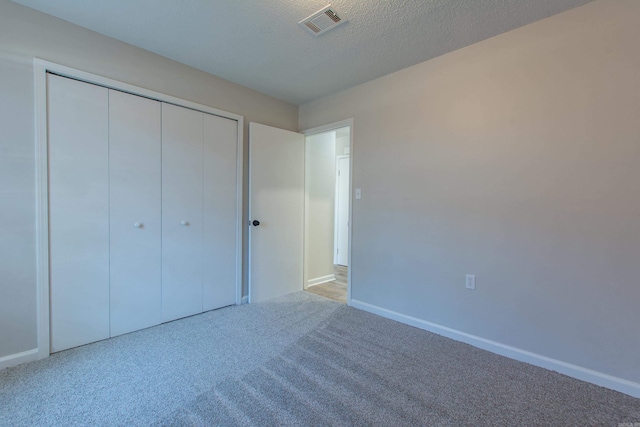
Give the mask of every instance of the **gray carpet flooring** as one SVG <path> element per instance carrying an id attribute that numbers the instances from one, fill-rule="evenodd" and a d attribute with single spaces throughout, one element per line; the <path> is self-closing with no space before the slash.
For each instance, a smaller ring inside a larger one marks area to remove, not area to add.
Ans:
<path id="1" fill-rule="evenodd" d="M 0 426 L 46 425 L 267 426 L 273 425 L 434 426 L 612 426 L 640 421 L 640 400 L 628 396 L 506 358 L 304 292 L 300 292 L 264 303 L 222 309 L 53 355 L 47 359 L 0 372 Z"/>

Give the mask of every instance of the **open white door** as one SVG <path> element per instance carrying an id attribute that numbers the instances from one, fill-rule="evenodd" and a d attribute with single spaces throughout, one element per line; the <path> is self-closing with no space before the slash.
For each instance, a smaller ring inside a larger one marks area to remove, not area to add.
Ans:
<path id="1" fill-rule="evenodd" d="M 249 292 L 250 302 L 258 302 L 303 289 L 304 190 L 304 135 L 297 133 L 250 122 L 249 132 L 250 180 L 249 186 L 250 208 L 249 216 L 250 226 Z"/>

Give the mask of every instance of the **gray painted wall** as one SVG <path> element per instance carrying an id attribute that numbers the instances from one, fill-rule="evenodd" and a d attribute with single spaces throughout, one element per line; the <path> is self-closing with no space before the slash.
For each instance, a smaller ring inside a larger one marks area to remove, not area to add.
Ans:
<path id="1" fill-rule="evenodd" d="M 36 274 L 35 251 L 35 153 L 33 110 L 33 72 L 31 64 L 18 58 L 0 57 L 0 357 L 36 348 Z M 0 27 L 2 18 L 0 13 Z"/>
<path id="2" fill-rule="evenodd" d="M 253 121 L 290 130 L 297 130 L 297 107 L 249 89 L 41 13 L 5 0 L 0 0 L 0 357 L 36 348 L 35 218 L 35 172 L 33 82 L 32 58 L 36 57 L 131 84 L 245 116 L 245 125 Z M 245 155 L 247 151 L 248 127 L 245 131 Z M 245 159 L 245 173 L 249 170 Z"/>
<path id="3" fill-rule="evenodd" d="M 304 129 L 354 117 L 353 170 L 354 188 L 362 187 L 362 200 L 353 200 L 352 297 L 357 300 L 624 379 L 640 383 L 640 341 L 638 337 L 640 290 L 638 259 L 640 252 L 640 80 L 637 73 L 640 68 L 640 1 L 620 0 L 595 2 L 300 107 L 299 128 Z M 477 275 L 477 291 L 465 290 L 466 273 Z"/>

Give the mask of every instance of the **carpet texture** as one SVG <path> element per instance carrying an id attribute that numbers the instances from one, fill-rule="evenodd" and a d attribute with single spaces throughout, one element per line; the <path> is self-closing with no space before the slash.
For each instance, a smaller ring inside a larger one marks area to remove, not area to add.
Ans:
<path id="1" fill-rule="evenodd" d="M 0 372 L 0 425 L 145 425 L 168 426 L 372 425 L 397 426 L 615 426 L 624 422 L 640 422 L 640 400 L 536 367 L 521 363 L 433 334 L 348 307 L 302 291 L 269 302 L 222 309 L 53 355 L 48 359 Z"/>

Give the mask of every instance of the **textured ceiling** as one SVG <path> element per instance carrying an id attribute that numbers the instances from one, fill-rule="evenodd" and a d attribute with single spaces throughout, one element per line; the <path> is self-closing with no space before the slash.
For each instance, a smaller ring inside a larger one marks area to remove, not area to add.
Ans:
<path id="1" fill-rule="evenodd" d="M 586 3 L 592 0 L 332 0 L 332 4 L 349 22 L 316 38 L 297 25 L 299 21 L 328 4 L 329 0 L 13 0 L 19 3 L 270 95 L 296 104 L 300 104 L 376 78 Z"/>

